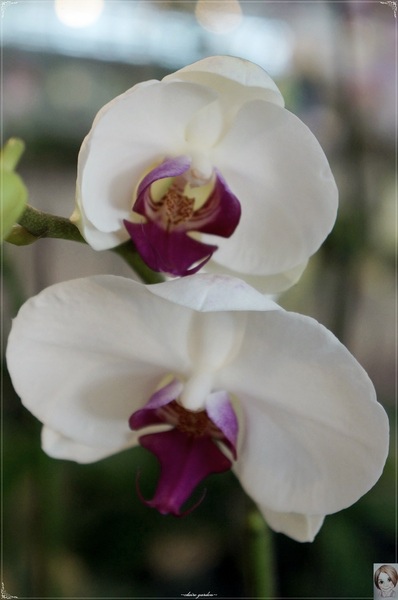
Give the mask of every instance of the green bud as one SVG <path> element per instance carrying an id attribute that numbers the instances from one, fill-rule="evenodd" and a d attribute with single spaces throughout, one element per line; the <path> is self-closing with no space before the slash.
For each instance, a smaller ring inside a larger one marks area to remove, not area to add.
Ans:
<path id="1" fill-rule="evenodd" d="M 5 145 L 0 154 L 0 190 L 1 194 L 0 203 L 0 237 L 1 241 L 6 238 L 11 231 L 13 226 L 24 211 L 27 202 L 28 192 L 26 187 L 19 175 L 13 172 L 24 150 L 24 143 L 20 139 L 12 138 Z"/>
<path id="2" fill-rule="evenodd" d="M 22 226 L 18 224 L 14 224 L 11 228 L 11 230 L 5 239 L 5 241 L 18 246 L 22 246 L 31 244 L 35 242 L 38 238 L 32 234 Z"/>
<path id="3" fill-rule="evenodd" d="M 16 138 L 10 138 L 6 143 L 1 151 L 0 156 L 0 167 L 2 171 L 14 171 L 25 149 L 25 144 L 22 139 Z"/>

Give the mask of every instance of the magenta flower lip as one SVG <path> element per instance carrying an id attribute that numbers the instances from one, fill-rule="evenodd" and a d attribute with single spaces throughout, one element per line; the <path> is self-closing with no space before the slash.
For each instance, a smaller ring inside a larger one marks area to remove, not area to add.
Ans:
<path id="1" fill-rule="evenodd" d="M 194 199 L 184 194 L 184 189 L 189 180 L 191 161 L 188 157 L 167 158 L 145 176 L 138 188 L 136 200 L 133 207 L 134 211 L 147 219 L 145 223 L 133 223 L 124 219 L 125 226 L 139 253 L 146 264 L 155 271 L 165 272 L 177 276 L 184 276 L 196 273 L 206 264 L 218 247 L 205 243 L 190 236 L 190 232 L 205 233 L 226 238 L 230 237 L 238 225 L 241 214 L 241 208 L 238 200 L 228 187 L 218 170 L 214 174 L 214 186 L 204 203 L 196 211 L 194 207 Z M 174 177 L 174 181 L 160 201 L 155 201 L 151 193 L 151 185 L 160 180 Z"/>
<path id="2" fill-rule="evenodd" d="M 210 394 L 208 401 L 217 422 L 212 421 L 207 410 L 197 411 L 188 411 L 175 400 L 183 389 L 183 384 L 174 378 L 171 382 L 153 394 L 144 408 L 134 412 L 129 419 L 129 424 L 133 431 L 147 426 L 165 424 L 172 426 L 172 430 L 150 433 L 139 437 L 139 443 L 157 457 L 161 467 L 161 474 L 153 500 L 145 500 L 139 490 L 138 494 L 144 503 L 164 514 L 172 514 L 176 516 L 182 516 L 192 511 L 202 500 L 186 511 L 181 512 L 182 507 L 199 483 L 209 475 L 226 471 L 231 468 L 232 462 L 221 449 L 222 443 L 228 448 L 236 460 L 236 446 L 238 430 L 238 422 L 228 396 L 225 392 Z"/>
<path id="3" fill-rule="evenodd" d="M 186 512 L 181 512 L 181 508 L 190 496 L 197 485 L 210 474 L 219 473 L 229 470 L 233 464 L 210 438 L 205 436 L 197 437 L 188 435 L 178 429 L 173 429 L 169 431 L 144 435 L 139 438 L 140 444 L 156 456 L 161 466 L 161 473 L 155 495 L 152 500 L 145 500 L 145 504 L 156 509 L 162 514 L 171 514 L 175 516 L 183 516 Z"/>

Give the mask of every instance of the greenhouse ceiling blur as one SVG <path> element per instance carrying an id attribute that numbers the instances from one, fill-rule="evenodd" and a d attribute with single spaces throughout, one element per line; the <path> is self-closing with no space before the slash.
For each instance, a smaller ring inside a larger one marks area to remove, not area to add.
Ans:
<path id="1" fill-rule="evenodd" d="M 241 6 L 237 0 L 225 0 L 221 2 L 204 0 L 192 3 L 85 0 L 81 3 L 74 0 L 57 0 L 53 2 L 31 2 L 4 2 L 2 7 L 3 15 L 3 46 L 33 51 L 132 64 L 155 64 L 168 68 L 178 68 L 202 58 L 204 54 L 218 54 L 239 55 L 260 65 L 273 75 L 281 75 L 289 69 L 293 48 L 293 32 L 285 21 L 275 18 L 267 19 L 257 15 L 245 15 Z"/>

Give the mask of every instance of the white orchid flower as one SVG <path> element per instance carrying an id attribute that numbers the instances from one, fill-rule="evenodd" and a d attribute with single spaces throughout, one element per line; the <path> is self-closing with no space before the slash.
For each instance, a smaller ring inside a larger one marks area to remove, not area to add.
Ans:
<path id="1" fill-rule="evenodd" d="M 311 318 L 285 311 L 242 281 L 225 276 L 202 274 L 149 286 L 116 276 L 99 276 L 56 284 L 28 301 L 14 320 L 6 354 L 13 383 L 25 406 L 43 423 L 42 448 L 52 457 L 90 463 L 141 443 L 160 461 L 161 475 L 154 497 L 144 502 L 162 512 L 180 515 L 192 492 L 208 474 L 233 469 L 245 490 L 259 506 L 270 527 L 300 541 L 313 540 L 325 517 L 354 503 L 374 485 L 382 471 L 388 451 L 388 420 L 365 371 L 333 334 Z"/>
<path id="2" fill-rule="evenodd" d="M 317 250 L 333 227 L 337 209 L 337 188 L 327 160 L 317 140 L 305 125 L 284 107 L 283 97 L 272 79 L 258 66 L 246 60 L 227 56 L 216 56 L 199 61 L 166 77 L 161 81 L 153 80 L 138 84 L 103 107 L 96 116 L 91 131 L 83 142 L 78 161 L 76 208 L 72 218 L 89 244 L 96 250 L 111 248 L 131 238 L 145 263 L 154 270 L 177 276 L 192 274 L 206 265 L 205 269 L 238 275 L 265 292 L 277 292 L 287 288 L 299 278 L 309 257 Z"/>

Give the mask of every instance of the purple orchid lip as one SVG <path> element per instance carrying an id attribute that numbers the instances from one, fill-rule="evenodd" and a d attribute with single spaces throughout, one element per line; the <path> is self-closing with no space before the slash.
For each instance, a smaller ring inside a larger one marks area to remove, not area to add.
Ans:
<path id="1" fill-rule="evenodd" d="M 172 514 L 176 516 L 182 516 L 181 507 L 190 496 L 197 485 L 206 477 L 211 474 L 224 472 L 231 468 L 232 463 L 209 437 L 200 437 L 196 438 L 185 434 L 178 429 L 145 435 L 140 438 L 140 444 L 155 455 L 161 464 L 161 473 L 154 498 L 144 502 L 150 507 L 155 508 L 162 514 Z"/>
<path id="2" fill-rule="evenodd" d="M 133 210 L 147 220 L 143 223 L 135 223 L 125 220 L 124 224 L 141 257 L 148 266 L 154 270 L 178 276 L 185 276 L 195 273 L 206 264 L 218 247 L 214 245 L 206 244 L 190 236 L 190 232 L 206 233 L 230 238 L 238 225 L 241 214 L 240 203 L 230 189 L 220 173 L 215 169 L 213 174 L 214 180 L 213 188 L 204 204 L 195 211 L 193 199 L 183 193 L 188 182 L 191 160 L 184 156 L 165 160 L 146 175 L 139 185 Z M 175 178 L 165 194 L 159 201 L 155 201 L 151 194 L 151 185 L 157 181 L 166 178 Z"/>
<path id="3" fill-rule="evenodd" d="M 231 468 L 232 462 L 220 448 L 223 444 L 228 448 L 235 459 L 238 428 L 238 423 L 227 393 L 223 391 L 215 392 L 209 395 L 206 410 L 195 412 L 187 410 L 177 402 L 176 398 L 182 392 L 183 384 L 175 379 L 153 394 L 145 407 L 132 414 L 129 420 L 130 429 L 137 430 L 149 425 L 166 424 L 173 426 L 170 430 L 146 434 L 139 438 L 140 444 L 155 455 L 161 465 L 161 473 L 154 497 L 150 500 L 145 500 L 142 496 L 137 483 L 138 493 L 142 501 L 149 506 L 157 509 L 160 513 L 181 516 L 190 512 L 202 501 L 204 496 L 190 509 L 181 513 L 181 508 L 201 481 L 211 474 L 224 472 Z M 209 413 L 213 415 L 214 420 L 210 418 Z"/>
<path id="4" fill-rule="evenodd" d="M 150 221 L 144 224 L 134 224 L 125 220 L 125 226 L 138 252 L 143 260 L 152 270 L 169 274 L 175 276 L 185 276 L 194 274 L 206 264 L 218 247 L 202 243 L 192 238 L 184 232 L 175 232 L 171 234 L 155 223 Z"/>

